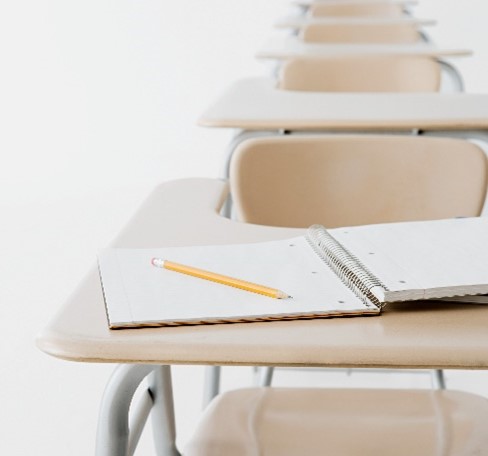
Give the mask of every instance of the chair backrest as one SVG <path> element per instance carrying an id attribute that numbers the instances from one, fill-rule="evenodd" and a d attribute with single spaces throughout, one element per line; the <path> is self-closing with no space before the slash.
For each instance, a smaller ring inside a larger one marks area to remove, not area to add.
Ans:
<path id="1" fill-rule="evenodd" d="M 420 35 L 417 28 L 414 24 L 310 24 L 303 28 L 300 33 L 301 38 L 306 42 L 329 43 L 338 43 L 393 44 L 401 44 L 414 43 L 420 41 Z"/>
<path id="2" fill-rule="evenodd" d="M 312 17 L 333 16 L 346 16 L 379 17 L 398 17 L 404 15 L 404 10 L 402 5 L 398 3 L 392 3 L 388 1 L 378 1 L 379 2 L 333 4 L 321 3 L 314 3 L 310 6 L 308 14 Z"/>
<path id="3" fill-rule="evenodd" d="M 322 59 L 296 59 L 285 62 L 281 69 L 279 78 L 278 87 L 285 90 L 348 92 L 434 92 L 439 90 L 441 85 L 441 66 L 436 60 L 427 57 L 405 56 L 363 56 L 338 57 Z"/>
<path id="4" fill-rule="evenodd" d="M 273 226 L 304 227 L 317 223 L 332 227 L 401 221 L 428 220 L 466 216 L 479 216 L 482 210 L 487 190 L 487 160 L 483 151 L 476 145 L 464 140 L 406 136 L 333 135 L 329 136 L 284 136 L 248 140 L 238 146 L 231 160 L 230 175 L 231 192 L 237 219 L 246 222 Z"/>

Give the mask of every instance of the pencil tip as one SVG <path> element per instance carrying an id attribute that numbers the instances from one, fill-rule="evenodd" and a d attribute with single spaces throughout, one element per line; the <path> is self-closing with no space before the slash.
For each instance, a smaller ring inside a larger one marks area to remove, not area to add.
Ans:
<path id="1" fill-rule="evenodd" d="M 288 294 L 281 291 L 279 291 L 278 294 L 278 299 L 292 299 L 292 296 L 288 295 Z"/>

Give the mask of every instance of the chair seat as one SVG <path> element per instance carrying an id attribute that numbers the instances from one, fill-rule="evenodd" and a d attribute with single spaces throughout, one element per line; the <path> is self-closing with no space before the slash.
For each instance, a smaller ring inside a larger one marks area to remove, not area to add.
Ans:
<path id="1" fill-rule="evenodd" d="M 369 456 L 387 455 L 402 456 L 437 456 L 488 455 L 488 399 L 468 393 L 453 391 L 411 390 L 286 388 L 248 388 L 225 393 L 215 399 L 206 410 L 196 432 L 186 447 L 185 456 L 293 456 L 326 455 Z"/>

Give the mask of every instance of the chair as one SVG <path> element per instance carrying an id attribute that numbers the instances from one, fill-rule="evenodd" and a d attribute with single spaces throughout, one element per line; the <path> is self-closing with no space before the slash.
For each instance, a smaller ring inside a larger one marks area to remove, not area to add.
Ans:
<path id="1" fill-rule="evenodd" d="M 346 135 L 296 136 L 287 136 L 252 139 L 240 144 L 233 155 L 230 167 L 230 184 L 236 218 L 242 222 L 274 226 L 305 227 L 319 222 L 327 227 L 333 227 L 404 221 L 425 220 L 480 215 L 484 203 L 487 186 L 487 168 L 485 154 L 478 146 L 463 140 L 405 136 Z"/>
<path id="2" fill-rule="evenodd" d="M 403 5 L 386 1 L 378 1 L 378 2 L 333 4 L 321 3 L 313 3 L 308 10 L 309 17 L 338 16 L 351 16 L 355 17 L 359 16 L 364 17 L 398 17 L 403 16 L 405 12 Z"/>
<path id="3" fill-rule="evenodd" d="M 253 139 L 243 142 L 235 151 L 230 162 L 230 177 L 234 216 L 242 222 L 273 226 L 304 227 L 317 223 L 332 227 L 419 220 L 429 220 L 462 216 L 479 216 L 483 208 L 487 186 L 487 163 L 483 150 L 470 142 L 445 138 L 434 138 L 399 136 L 294 136 Z M 441 371 L 435 371 L 433 382 L 443 388 L 444 382 Z M 272 371 L 270 367 L 263 377 L 265 386 L 271 382 Z"/>
<path id="4" fill-rule="evenodd" d="M 299 35 L 303 41 L 313 43 L 350 43 L 385 44 L 407 44 L 419 42 L 422 39 L 417 27 L 412 24 L 309 24 L 300 31 Z"/>
<path id="5" fill-rule="evenodd" d="M 322 59 L 295 59 L 285 62 L 280 69 L 278 87 L 284 90 L 315 91 L 346 92 L 435 92 L 440 90 L 441 82 L 441 64 L 434 59 L 426 57 L 406 56 L 361 56 L 357 55 Z"/>
<path id="6" fill-rule="evenodd" d="M 366 456 L 390 455 L 401 456 L 451 456 L 488 455 L 488 435 L 485 428 L 485 423 L 488 416 L 488 399 L 467 393 L 449 391 L 396 390 L 378 390 L 279 388 L 251 388 L 228 392 L 221 395 L 208 407 L 195 433 L 186 448 L 185 456 L 252 456 L 256 455 L 277 456 L 312 456 L 325 454 L 329 455 Z"/>
<path id="7" fill-rule="evenodd" d="M 332 227 L 481 215 L 485 200 L 488 181 L 487 157 L 478 146 L 464 140 L 405 136 L 321 135 L 292 135 L 251 139 L 240 143 L 232 157 L 230 168 L 230 185 L 236 219 L 246 223 L 303 228 L 317 222 Z M 215 399 L 207 409 L 196 433 L 188 445 L 185 456 L 230 454 L 240 456 L 259 454 L 287 456 L 324 454 L 365 455 L 389 454 L 402 455 L 461 455 L 488 454 L 488 436 L 484 429 L 484 421 L 488 416 L 488 400 L 462 392 L 426 390 L 399 390 L 250 388 L 223 394 Z M 271 373 L 263 383 L 269 386 Z"/>

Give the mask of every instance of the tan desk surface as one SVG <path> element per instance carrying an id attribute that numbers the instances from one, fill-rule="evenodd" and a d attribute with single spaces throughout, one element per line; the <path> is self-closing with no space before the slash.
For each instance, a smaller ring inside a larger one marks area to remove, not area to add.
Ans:
<path id="1" fill-rule="evenodd" d="M 440 130 L 444 129 L 455 130 L 488 129 L 488 95 L 453 93 L 394 94 L 388 93 L 325 93 L 289 91 L 275 89 L 275 81 L 269 78 L 249 78 L 240 80 L 227 89 L 219 99 L 203 113 L 198 123 L 202 126 L 263 130 L 287 129 L 292 130 L 350 130 L 359 129 L 380 131 L 398 129 L 402 130 L 421 129 Z"/>
<path id="2" fill-rule="evenodd" d="M 278 60 L 295 58 L 299 57 L 306 58 L 319 58 L 350 55 L 409 55 L 435 57 L 469 56 L 472 52 L 470 50 L 450 47 L 440 48 L 429 43 L 421 42 L 413 44 L 338 44 L 306 43 L 296 36 L 288 36 L 276 35 L 269 39 L 256 54 L 256 57 L 262 59 L 274 59 Z"/>
<path id="3" fill-rule="evenodd" d="M 309 6 L 313 4 L 323 4 L 334 5 L 351 4 L 376 3 L 384 0 L 294 0 L 290 3 L 297 5 L 305 6 Z M 399 4 L 406 5 L 414 5 L 418 4 L 418 0 L 385 0 L 389 3 Z"/>
<path id="4" fill-rule="evenodd" d="M 115 362 L 259 365 L 301 365 L 314 366 L 482 368 L 488 367 L 488 306 L 453 304 L 413 303 L 389 307 L 382 316 L 265 323 L 256 323 L 127 330 L 108 330 L 101 287 L 97 271 L 93 268 L 38 339 L 38 346 L 44 351 L 54 356 L 71 360 L 97 362 Z M 220 217 L 217 213 L 227 192 L 226 183 L 210 179 L 188 179 L 163 184 L 152 194 L 115 242 L 116 246 L 133 247 L 166 246 L 247 242 L 290 237 L 303 231 L 295 229 L 276 228 L 237 223 Z"/>
<path id="5" fill-rule="evenodd" d="M 384 25 L 398 25 L 407 24 L 420 25 L 424 26 L 437 24 L 435 20 L 427 19 L 418 19 L 410 16 L 396 18 L 394 17 L 379 18 L 375 17 L 315 17 L 289 16 L 280 19 L 274 24 L 275 28 L 303 28 L 309 25 Z"/>

